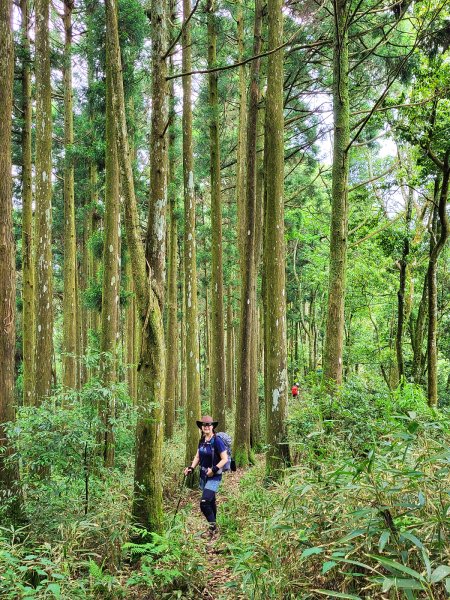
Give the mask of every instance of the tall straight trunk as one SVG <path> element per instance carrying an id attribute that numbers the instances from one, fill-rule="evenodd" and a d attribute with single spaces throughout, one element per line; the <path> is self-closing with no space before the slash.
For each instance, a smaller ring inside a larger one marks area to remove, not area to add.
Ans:
<path id="1" fill-rule="evenodd" d="M 225 350 L 224 327 L 223 284 L 222 216 L 219 132 L 218 79 L 218 73 L 209 73 L 210 143 L 210 171 L 211 193 L 211 264 L 212 268 L 211 279 L 211 330 L 210 343 L 211 369 L 210 373 L 211 407 L 215 420 L 219 421 L 221 429 L 226 429 L 225 397 Z M 217 25 L 216 4 L 215 0 L 208 0 L 206 9 L 208 13 L 208 68 L 212 70 L 216 65 Z"/>
<path id="2" fill-rule="evenodd" d="M 169 187 L 169 207 L 170 225 L 168 246 L 169 250 L 168 271 L 167 316 L 167 324 L 166 343 L 167 353 L 166 376 L 165 420 L 165 438 L 170 439 L 173 435 L 177 392 L 178 372 L 178 297 L 177 279 L 178 263 L 178 225 L 176 211 L 176 203 L 177 197 L 174 180 L 175 170 L 175 105 L 174 85 L 172 80 L 170 84 L 169 136 L 169 165 L 168 169 Z M 175 2 L 171 0 L 171 22 L 175 22 L 176 18 Z M 173 72 L 173 62 L 171 58 L 170 69 Z"/>
<path id="3" fill-rule="evenodd" d="M 34 328 L 34 279 L 32 229 L 32 145 L 31 141 L 32 119 L 30 55 L 30 21 L 28 0 L 21 0 L 22 28 L 23 67 L 22 76 L 22 110 L 23 116 L 22 139 L 22 255 L 23 287 L 22 296 L 23 302 L 22 325 L 23 369 L 23 404 L 28 405 L 32 404 L 34 345 L 35 341 Z"/>
<path id="4" fill-rule="evenodd" d="M 246 151 L 247 111 L 246 66 L 242 65 L 238 67 L 239 83 L 238 91 L 239 101 L 239 109 L 237 151 L 236 182 L 236 192 L 238 223 L 238 247 L 242 249 L 245 237 L 245 163 Z M 238 0 L 237 5 L 236 17 L 237 31 L 237 46 L 239 61 L 244 60 L 244 21 L 243 0 Z"/>
<path id="5" fill-rule="evenodd" d="M 420 384 L 422 379 L 424 362 L 423 345 L 423 340 L 425 335 L 427 314 L 428 288 L 428 270 L 425 276 L 421 298 L 419 304 L 417 316 L 415 323 L 410 317 L 411 342 L 413 353 L 412 376 L 415 383 Z"/>
<path id="6" fill-rule="evenodd" d="M 140 357 L 138 368 L 138 418 L 137 422 L 133 509 L 133 516 L 136 522 L 150 531 L 160 531 L 162 527 L 162 487 L 161 483 L 165 370 L 165 353 L 162 308 L 156 290 L 160 290 L 162 282 L 154 280 L 157 264 L 153 270 L 152 256 L 147 256 L 141 238 L 127 130 L 118 29 L 116 0 L 106 0 L 106 31 L 110 41 L 108 48 L 113 91 L 112 100 L 116 126 L 116 138 L 121 175 L 121 187 L 124 199 L 126 235 L 131 259 L 141 333 Z M 151 146 L 158 155 L 165 178 L 164 166 L 166 159 L 162 151 L 167 114 L 157 95 L 165 96 L 165 60 L 161 58 L 164 52 L 167 21 L 164 3 L 154 0 L 151 5 L 152 23 L 152 68 L 153 76 L 152 85 L 153 107 L 160 106 L 161 128 L 155 131 L 156 121 L 152 116 Z M 161 196 L 149 198 L 151 206 L 166 197 L 164 190 Z M 165 231 L 164 223 L 159 223 L 158 232 Z M 158 179 L 158 174 L 152 172 L 150 177 Z M 160 245 L 165 246 L 164 235 Z M 151 274 L 149 282 L 148 263 Z"/>
<path id="7" fill-rule="evenodd" d="M 397 329 L 396 336 L 396 350 L 397 362 L 400 384 L 405 374 L 404 370 L 403 347 L 403 333 L 405 317 L 405 295 L 407 271 L 407 261 L 410 250 L 409 235 L 409 227 L 411 218 L 412 204 L 412 190 L 408 191 L 405 227 L 405 234 L 403 242 L 402 256 L 399 262 L 400 277 L 399 278 L 399 287 L 397 295 L 398 301 Z"/>
<path id="8" fill-rule="evenodd" d="M 327 319 L 324 358 L 324 376 L 327 381 L 340 385 L 342 381 L 343 359 L 344 309 L 348 232 L 348 182 L 349 164 L 348 149 L 350 132 L 349 125 L 348 46 L 347 14 L 346 9 L 348 5 L 346 0 L 335 0 L 334 9 L 333 91 L 334 131 L 332 177 L 332 212 L 331 216 L 329 277 Z"/>
<path id="9" fill-rule="evenodd" d="M 185 411 L 187 408 L 187 388 L 186 359 L 186 290 L 185 283 L 184 256 L 180 256 L 180 279 L 182 283 L 181 286 L 181 326 L 180 349 L 181 358 L 179 367 L 180 371 L 181 390 L 180 391 L 180 405 Z M 180 248 L 179 254 L 183 255 L 182 248 Z"/>
<path id="10" fill-rule="evenodd" d="M 252 354 L 254 353 L 255 333 L 254 323 L 256 307 L 256 233 L 257 207 L 257 160 L 256 156 L 258 125 L 259 77 L 260 59 L 252 60 L 249 93 L 249 103 L 247 120 L 246 151 L 246 187 L 244 197 L 244 208 L 242 212 L 244 235 L 242 240 L 241 269 L 241 304 L 239 346 L 239 369 L 240 379 L 239 384 L 240 392 L 237 398 L 236 409 L 235 443 L 234 452 L 236 463 L 240 466 L 246 465 L 251 461 L 250 442 L 251 414 L 250 410 L 252 399 L 252 383 L 253 379 L 252 368 Z M 255 4 L 254 45 L 253 51 L 255 56 L 260 53 L 261 45 L 262 10 L 261 3 L 257 0 Z"/>
<path id="11" fill-rule="evenodd" d="M 115 124 L 115 116 L 113 104 L 113 85 L 110 61 L 112 57 L 111 49 L 107 48 L 106 57 L 106 137 L 105 160 L 105 204 L 104 227 L 103 264 L 102 297 L 100 347 L 102 355 L 102 362 L 101 367 L 103 384 L 107 388 L 113 386 L 117 378 L 117 347 L 119 331 L 120 258 L 119 240 L 120 228 L 120 192 L 118 154 Z M 112 421 L 114 417 L 115 407 L 114 393 L 111 391 L 109 395 L 101 399 L 99 403 L 99 415 L 102 425 L 101 433 L 104 465 L 111 468 L 114 463 L 114 439 Z M 107 34 L 106 39 L 107 46 L 112 42 Z"/>
<path id="12" fill-rule="evenodd" d="M 14 58 L 12 23 L 12 2 L 8 0 L 0 0 L 0 105 L 2 109 L 0 115 L 0 265 L 0 429 L 0 499 L 10 517 L 15 521 L 19 519 L 21 505 L 18 493 L 18 480 L 19 476 L 18 463 L 13 458 L 13 448 L 9 445 L 4 427 L 5 423 L 13 420 L 15 415 L 14 398 L 15 319 L 15 254 L 13 233 L 12 210 L 11 119 L 13 106 Z"/>
<path id="13" fill-rule="evenodd" d="M 132 272 L 131 259 L 129 253 L 127 253 L 126 266 L 125 264 L 126 272 L 127 291 L 132 293 L 130 300 L 126 308 L 125 317 L 125 333 L 127 376 L 127 381 L 128 393 L 134 404 L 136 400 L 136 358 L 135 354 L 136 346 L 136 305 L 134 293 L 134 288 L 132 278 Z"/>
<path id="14" fill-rule="evenodd" d="M 260 322 L 260 313 L 258 309 L 257 296 L 257 279 L 261 261 L 262 253 L 263 225 L 264 168 L 264 154 L 263 149 L 264 141 L 264 121 L 265 115 L 264 110 L 258 109 L 258 137 L 261 141 L 261 147 L 256 156 L 257 165 L 256 180 L 256 199 L 255 206 L 256 210 L 255 221 L 255 275 L 252 293 L 253 302 L 252 313 L 253 311 L 252 324 L 253 329 L 251 349 L 250 366 L 251 377 L 250 388 L 250 396 L 251 400 L 250 409 L 250 442 L 252 448 L 259 447 L 261 443 L 260 409 L 258 385 L 258 375 L 261 365 L 259 349 Z M 261 46 L 256 48 L 258 54 L 261 50 Z M 261 9 L 261 22 L 263 18 L 263 12 Z M 261 89 L 261 81 L 259 85 Z"/>
<path id="15" fill-rule="evenodd" d="M 51 394 L 52 380 L 53 338 L 53 308 L 52 231 L 52 162 L 51 157 L 52 133 L 51 92 L 49 30 L 49 0 L 37 0 L 35 5 L 36 19 L 35 50 L 35 67 L 36 107 L 36 128 L 35 149 L 36 153 L 35 176 L 36 215 L 35 220 L 35 294 L 36 310 L 35 330 L 36 334 L 35 349 L 35 365 L 39 364 L 39 373 L 36 369 L 34 380 L 35 396 L 34 403 L 38 405 Z"/>
<path id="16" fill-rule="evenodd" d="M 437 315 L 438 309 L 437 286 L 437 273 L 438 259 L 444 247 L 449 236 L 449 224 L 447 214 L 447 205 L 449 188 L 450 170 L 450 150 L 447 150 L 442 166 L 442 180 L 439 194 L 436 189 L 435 197 L 439 198 L 437 205 L 438 209 L 439 223 L 439 237 L 431 251 L 428 272 L 428 330 L 427 349 L 428 383 L 427 387 L 428 393 L 428 404 L 431 406 L 437 406 L 438 401 L 437 378 L 437 359 L 438 355 L 437 346 Z M 439 185 L 435 186 L 439 189 Z"/>
<path id="17" fill-rule="evenodd" d="M 284 180 L 284 126 L 283 103 L 283 50 L 279 49 L 268 57 L 265 133 L 265 165 L 266 175 L 265 198 L 264 276 L 265 306 L 265 354 L 266 366 L 265 393 L 267 428 L 267 440 L 266 469 L 269 476 L 275 478 L 281 475 L 281 470 L 289 461 L 289 447 L 287 443 L 286 409 L 287 403 L 286 313 L 285 277 L 284 204 L 283 194 Z M 282 0 L 274 0 L 268 4 L 268 51 L 283 46 L 283 23 Z"/>
<path id="18" fill-rule="evenodd" d="M 65 34 L 63 75 L 64 79 L 64 137 L 65 155 L 64 178 L 64 280 L 63 303 L 63 385 L 74 390 L 77 386 L 77 317 L 76 274 L 77 260 L 75 222 L 74 177 L 74 166 L 71 154 L 74 141 L 73 118 L 72 62 L 72 20 L 73 0 L 65 0 L 63 21 Z"/>
<path id="19" fill-rule="evenodd" d="M 183 116 L 182 120 L 183 138 L 183 164 L 185 229 L 184 240 L 186 323 L 186 376 L 187 380 L 186 429 L 186 464 L 190 463 L 197 450 L 199 434 L 195 421 L 200 417 L 200 371 L 198 344 L 197 276 L 196 257 L 195 207 L 196 203 L 194 187 L 192 127 L 192 108 L 191 104 L 192 90 L 191 76 L 184 76 L 183 81 Z M 182 72 L 188 72 L 192 70 L 191 50 L 191 38 L 190 23 L 184 27 L 182 37 Z M 191 0 L 183 0 L 183 17 L 185 23 L 191 12 Z M 194 484 L 193 477 L 191 477 L 190 485 Z"/>
<path id="20" fill-rule="evenodd" d="M 227 342 L 226 346 L 227 350 L 226 360 L 227 366 L 227 372 L 226 391 L 227 409 L 232 410 L 234 403 L 233 366 L 233 354 L 232 350 L 233 342 L 233 327 L 232 304 L 232 298 L 231 285 L 228 289 L 227 300 L 227 321 L 226 338 Z"/>

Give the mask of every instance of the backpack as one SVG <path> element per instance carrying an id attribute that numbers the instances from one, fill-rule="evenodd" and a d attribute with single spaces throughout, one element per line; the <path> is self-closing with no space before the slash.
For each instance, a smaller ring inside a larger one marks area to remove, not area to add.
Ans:
<path id="1" fill-rule="evenodd" d="M 232 456 L 232 439 L 230 435 L 224 432 L 216 432 L 215 436 L 219 437 L 224 444 L 226 448 L 228 456 L 228 460 L 222 469 L 223 472 L 228 471 L 236 471 L 236 464 Z M 214 450 L 214 442 L 213 444 L 213 452 Z M 214 441 L 214 436 L 213 439 Z"/>

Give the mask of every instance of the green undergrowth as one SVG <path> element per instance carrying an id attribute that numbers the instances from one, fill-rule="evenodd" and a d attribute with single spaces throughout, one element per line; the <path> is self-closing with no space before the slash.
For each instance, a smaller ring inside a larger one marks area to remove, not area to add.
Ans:
<path id="1" fill-rule="evenodd" d="M 296 464 L 286 471 L 284 481 L 266 488 L 263 464 L 249 471 L 241 482 L 239 496 L 230 500 L 226 526 L 230 541 L 232 571 L 240 577 L 230 585 L 250 599 L 365 598 L 445 599 L 450 595 L 450 417 L 448 412 L 430 410 L 421 394 L 415 389 L 408 388 L 393 395 L 368 392 L 354 383 L 332 399 L 318 389 L 290 408 L 290 433 Z"/>
<path id="2" fill-rule="evenodd" d="M 319 387 L 304 385 L 301 399 L 289 405 L 289 432 L 293 463 L 278 483 L 267 481 L 263 454 L 259 455 L 237 484 L 234 476 L 226 477 L 219 496 L 220 558 L 212 558 L 190 529 L 193 517 L 201 521 L 196 500 L 189 500 L 181 472 L 185 465 L 184 435 L 180 428 L 164 447 L 163 483 L 166 512 L 165 531 L 159 535 L 130 529 L 130 512 L 133 472 L 133 409 L 124 401 L 124 417 L 115 424 L 117 436 L 117 468 L 104 472 L 98 460 L 95 437 L 95 414 L 88 396 L 100 390 L 85 390 L 84 402 L 70 404 L 67 398 L 58 412 L 50 404 L 20 412 L 14 433 L 21 462 L 28 523 L 16 529 L 6 525 L 0 529 L 0 598 L 63 598 L 198 599 L 204 597 L 204 589 L 212 589 L 215 600 L 242 598 L 253 600 L 303 600 L 333 597 L 376 600 L 418 599 L 442 600 L 450 595 L 450 415 L 447 409 L 430 410 L 420 389 L 407 384 L 392 394 L 370 389 L 354 380 L 332 398 Z M 216 565 L 220 565 L 221 583 L 211 588 Z M 182 501 L 176 518 L 174 513 L 181 495 Z"/>

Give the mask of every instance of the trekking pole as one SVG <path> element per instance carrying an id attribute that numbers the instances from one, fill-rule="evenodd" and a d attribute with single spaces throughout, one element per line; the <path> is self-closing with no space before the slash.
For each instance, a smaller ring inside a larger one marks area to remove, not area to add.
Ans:
<path id="1" fill-rule="evenodd" d="M 183 474 L 183 477 L 180 488 L 180 493 L 177 505 L 176 510 L 173 517 L 172 526 L 174 525 L 176 516 L 178 512 L 182 497 L 183 490 L 186 479 L 187 476 Z"/>

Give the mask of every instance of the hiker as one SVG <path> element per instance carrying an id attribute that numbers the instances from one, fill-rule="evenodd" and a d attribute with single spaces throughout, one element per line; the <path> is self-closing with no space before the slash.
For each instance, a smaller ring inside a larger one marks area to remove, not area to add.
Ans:
<path id="1" fill-rule="evenodd" d="M 208 523 L 208 529 L 202 536 L 211 540 L 217 537 L 218 531 L 216 521 L 217 508 L 216 505 L 216 496 L 222 477 L 222 470 L 228 461 L 228 453 L 225 445 L 221 438 L 215 435 L 214 428 L 218 426 L 218 422 L 213 420 L 211 416 L 206 415 L 196 422 L 202 433 L 199 443 L 197 452 L 190 466 L 185 468 L 184 472 L 185 476 L 191 474 L 200 463 L 200 480 L 199 487 L 203 491 L 200 503 L 200 508 Z"/>
<path id="2" fill-rule="evenodd" d="M 297 399 L 298 395 L 299 388 L 297 383 L 294 383 L 294 384 L 291 389 L 291 391 L 293 399 Z"/>

